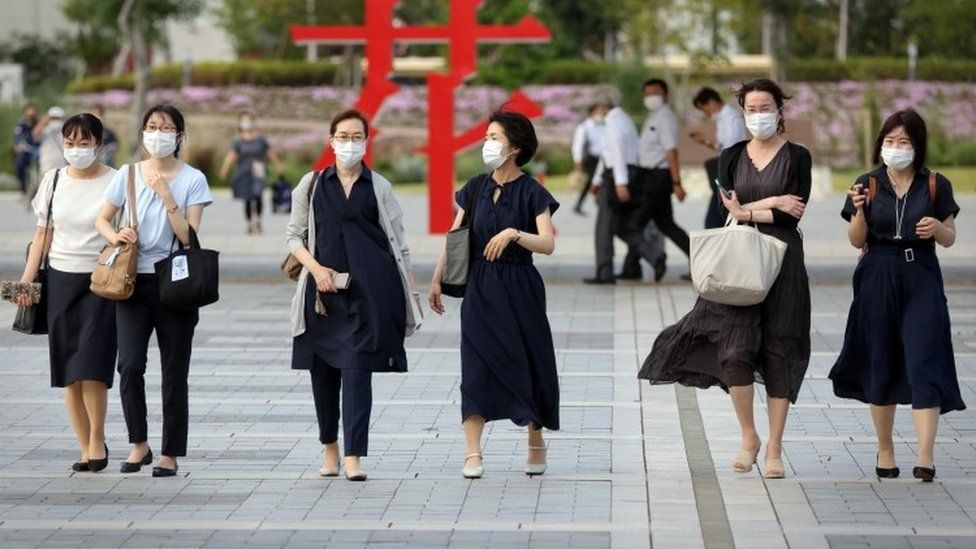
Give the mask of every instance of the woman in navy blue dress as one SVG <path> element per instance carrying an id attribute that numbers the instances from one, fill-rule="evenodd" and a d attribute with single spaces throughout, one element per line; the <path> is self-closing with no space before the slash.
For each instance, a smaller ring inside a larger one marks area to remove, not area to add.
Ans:
<path id="1" fill-rule="evenodd" d="M 548 191 L 520 169 L 536 152 L 538 144 L 532 123 L 520 113 L 500 111 L 491 116 L 483 151 L 483 159 L 491 172 L 471 179 L 455 196 L 460 209 L 453 227 L 460 226 L 468 200 L 476 201 L 472 223 L 472 260 L 461 310 L 461 413 L 467 444 L 467 455 L 462 473 L 465 478 L 480 478 L 484 471 L 481 450 L 481 435 L 486 421 L 508 419 L 518 425 L 528 427 L 528 452 L 525 473 L 531 475 L 545 473 L 546 451 L 541 428 L 559 429 L 559 390 L 552 336 L 546 312 L 545 286 L 532 261 L 532 253 L 552 254 L 555 244 L 551 216 L 559 205 Z M 444 266 L 443 252 L 431 283 L 430 306 L 438 315 L 446 312 L 441 300 L 441 276 Z"/>
<path id="2" fill-rule="evenodd" d="M 369 422 L 372 402 L 371 379 L 373 372 L 405 372 L 408 366 L 403 340 L 416 326 L 412 294 L 412 276 L 409 265 L 409 252 L 403 235 L 402 214 L 389 182 L 362 163 L 369 131 L 364 116 L 356 111 L 346 111 L 334 117 L 330 131 L 338 163 L 322 172 L 305 176 L 293 194 L 292 218 L 288 230 L 289 246 L 303 267 L 293 306 L 293 345 L 292 368 L 310 370 L 321 443 L 325 451 L 320 475 L 337 476 L 339 471 L 338 427 L 341 397 L 346 479 L 365 480 L 367 475 L 360 469 L 359 458 L 367 455 Z M 348 274 L 350 281 L 347 287 L 341 283 L 341 276 Z"/>
<path id="3" fill-rule="evenodd" d="M 853 277 L 854 296 L 848 319 L 843 348 L 830 374 L 836 396 L 868 402 L 879 443 L 876 467 L 877 477 L 897 478 L 892 434 L 896 404 L 911 404 L 919 445 L 913 476 L 927 482 L 935 478 L 934 442 L 941 413 L 965 409 L 956 374 L 948 310 L 935 244 L 949 247 L 956 241 L 955 218 L 959 211 L 949 181 L 925 167 L 927 134 L 924 120 L 912 109 L 891 114 L 883 126 L 875 144 L 874 161 L 880 167 L 859 177 L 845 204 L 841 215 L 850 222 L 849 239 L 854 248 L 865 249 Z"/>

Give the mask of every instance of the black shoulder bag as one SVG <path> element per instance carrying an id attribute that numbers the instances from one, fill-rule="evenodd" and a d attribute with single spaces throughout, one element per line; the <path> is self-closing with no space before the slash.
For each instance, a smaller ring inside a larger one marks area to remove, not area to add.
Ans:
<path id="1" fill-rule="evenodd" d="M 190 225 L 189 229 L 190 243 L 185 247 L 181 246 L 168 257 L 155 263 L 154 268 L 158 281 L 161 303 L 169 308 L 184 311 L 196 309 L 216 302 L 219 298 L 218 287 L 219 279 L 218 251 L 202 249 L 195 230 Z M 174 244 L 178 241 L 174 234 Z"/>
<path id="2" fill-rule="evenodd" d="M 55 170 L 51 193 L 46 214 L 45 229 L 44 237 L 42 241 L 42 256 L 35 282 L 40 284 L 40 297 L 37 303 L 26 307 L 18 307 L 12 329 L 18 332 L 33 335 L 43 335 L 48 333 L 47 316 L 47 299 L 48 295 L 47 280 L 49 237 L 53 231 L 51 224 L 51 216 L 53 205 L 53 200 L 61 170 Z M 31 243 L 27 248 L 29 254 Z"/>

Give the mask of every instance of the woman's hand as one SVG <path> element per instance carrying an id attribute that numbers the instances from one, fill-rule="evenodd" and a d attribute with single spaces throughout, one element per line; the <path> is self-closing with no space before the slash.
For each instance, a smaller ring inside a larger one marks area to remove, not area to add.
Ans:
<path id="1" fill-rule="evenodd" d="M 429 300 L 429 305 L 432 311 L 441 316 L 446 310 L 443 305 L 441 297 L 442 297 L 440 282 L 435 279 L 430 283 Z"/>
<path id="2" fill-rule="evenodd" d="M 120 229 L 112 240 L 112 244 L 117 246 L 125 243 L 134 244 L 138 241 L 138 234 L 134 229 L 127 227 Z"/>
<path id="3" fill-rule="evenodd" d="M 794 195 L 783 195 L 778 197 L 776 208 L 798 219 L 802 218 L 806 206 L 803 202 L 801 197 Z"/>
<path id="4" fill-rule="evenodd" d="M 943 226 L 943 224 L 934 217 L 924 217 L 916 224 L 916 234 L 920 237 L 926 239 L 934 237 Z"/>
<path id="5" fill-rule="evenodd" d="M 847 193 L 848 197 L 850 198 L 857 213 L 861 213 L 866 202 L 866 196 L 863 191 L 863 184 L 855 184 Z"/>
<path id="6" fill-rule="evenodd" d="M 749 216 L 747 211 L 740 204 L 735 191 L 729 192 L 731 193 L 719 192 L 719 196 L 721 197 L 723 204 L 727 211 L 738 221 L 747 221 Z"/>
<path id="7" fill-rule="evenodd" d="M 316 283 L 317 291 L 324 293 L 337 293 L 333 278 L 336 272 L 332 269 L 320 265 L 318 268 L 312 270 L 311 273 Z"/>
<path id="8" fill-rule="evenodd" d="M 15 297 L 14 302 L 16 306 L 23 307 L 28 307 L 35 304 L 33 302 L 27 294 L 20 294 Z"/>
<path id="9" fill-rule="evenodd" d="M 518 235 L 518 231 L 513 228 L 507 228 L 498 233 L 489 241 L 484 250 L 484 256 L 487 261 L 494 261 L 501 257 L 502 254 L 507 247 Z"/>
<path id="10" fill-rule="evenodd" d="M 160 172 L 156 172 L 146 180 L 146 186 L 153 190 L 166 204 L 172 196 L 171 190 L 169 184 Z"/>

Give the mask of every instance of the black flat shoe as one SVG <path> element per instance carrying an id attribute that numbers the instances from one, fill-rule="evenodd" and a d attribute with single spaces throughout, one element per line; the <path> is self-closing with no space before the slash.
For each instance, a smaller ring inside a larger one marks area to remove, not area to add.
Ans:
<path id="1" fill-rule="evenodd" d="M 664 278 L 667 270 L 666 257 L 662 257 L 656 261 L 653 266 L 654 268 L 654 278 L 655 282 L 660 282 L 660 280 Z"/>
<path id="2" fill-rule="evenodd" d="M 89 471 L 89 462 L 85 461 L 79 461 L 74 463 L 71 467 L 73 471 L 78 472 L 85 472 Z"/>
<path id="3" fill-rule="evenodd" d="M 931 482 L 935 479 L 936 470 L 934 466 L 931 468 L 917 466 L 913 468 L 913 474 L 914 478 L 922 480 L 924 482 Z"/>
<path id="4" fill-rule="evenodd" d="M 877 455 L 876 457 L 876 466 L 875 470 L 877 478 L 898 478 L 900 474 L 900 470 L 898 467 L 888 468 L 883 468 L 877 465 Z"/>
<path id="5" fill-rule="evenodd" d="M 104 445 L 105 453 L 105 457 L 101 459 L 89 459 L 88 466 L 88 470 L 91 472 L 98 472 L 105 469 L 108 464 L 108 456 L 109 454 L 107 444 Z"/>
<path id="6" fill-rule="evenodd" d="M 135 473 L 140 471 L 142 466 L 151 464 L 153 460 L 153 455 L 151 449 L 149 449 L 141 462 L 134 462 L 123 461 L 120 470 L 121 473 Z"/>
<path id="7" fill-rule="evenodd" d="M 172 477 L 176 476 L 178 469 L 178 465 L 172 469 L 161 467 L 154 467 L 152 473 L 152 477 Z"/>

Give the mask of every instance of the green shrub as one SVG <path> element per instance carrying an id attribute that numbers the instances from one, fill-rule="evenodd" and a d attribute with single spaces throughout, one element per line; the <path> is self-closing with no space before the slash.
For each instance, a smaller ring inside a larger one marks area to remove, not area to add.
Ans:
<path id="1" fill-rule="evenodd" d="M 870 58 L 849 58 L 845 63 L 832 59 L 794 59 L 786 70 L 788 79 L 792 81 L 824 81 L 906 79 L 908 75 L 908 59 L 902 58 L 868 57 Z M 956 59 L 923 58 L 918 60 L 916 74 L 917 80 L 976 82 L 976 60 Z"/>

